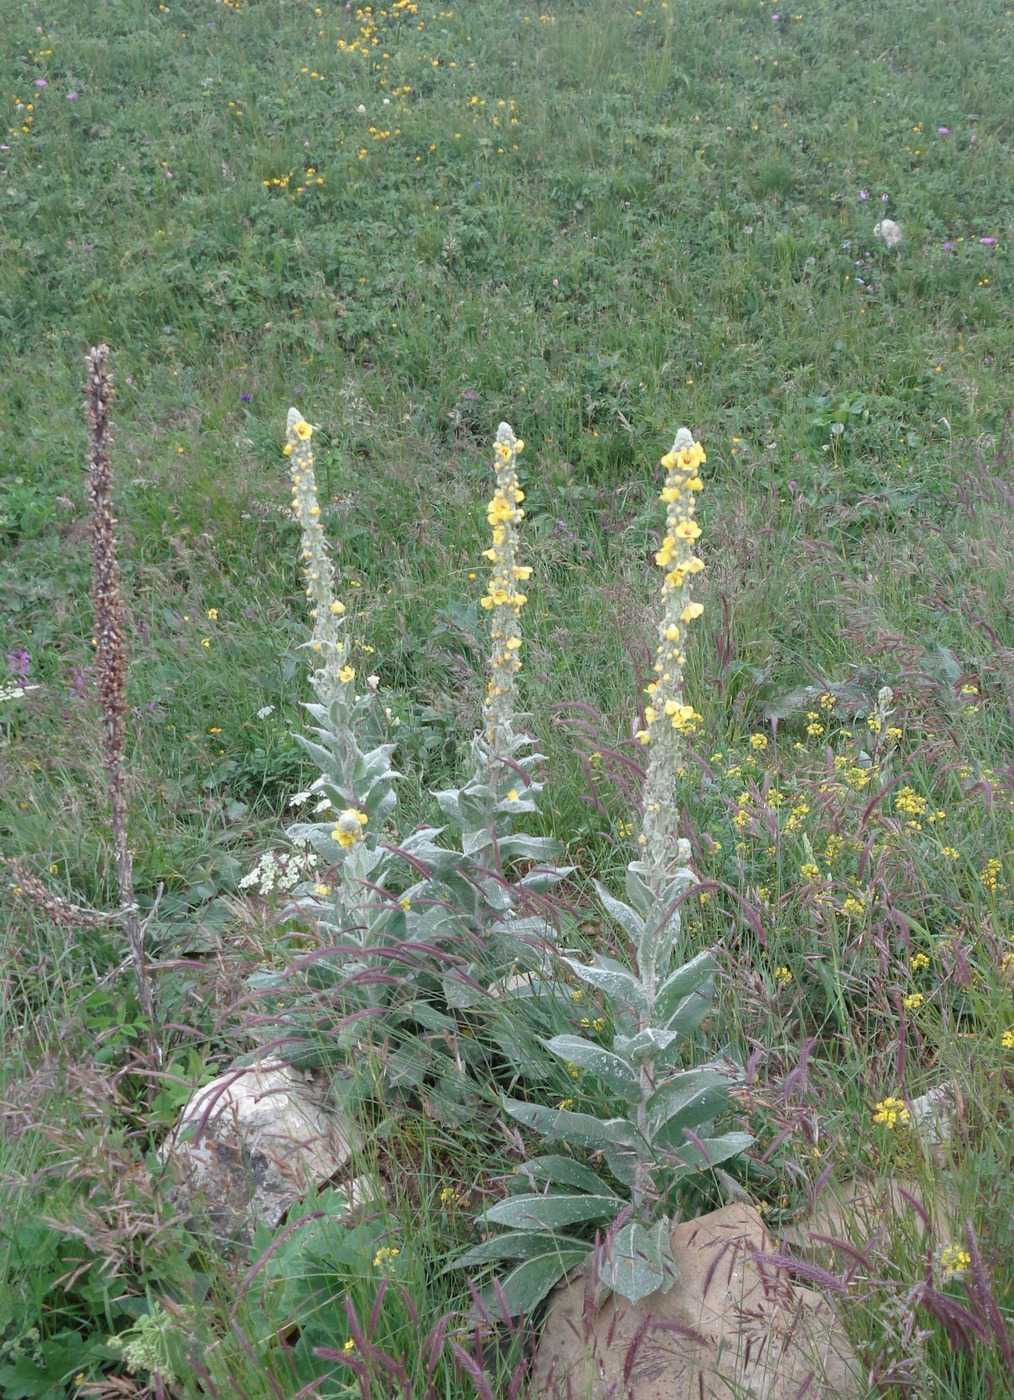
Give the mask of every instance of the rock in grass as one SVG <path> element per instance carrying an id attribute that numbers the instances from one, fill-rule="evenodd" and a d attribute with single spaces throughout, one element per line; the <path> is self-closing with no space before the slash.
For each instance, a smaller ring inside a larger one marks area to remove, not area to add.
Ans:
<path id="1" fill-rule="evenodd" d="M 233 1068 L 193 1094 L 163 1149 L 163 1157 L 189 1205 L 204 1205 L 216 1234 L 231 1242 L 249 1240 L 257 1223 L 275 1228 L 291 1204 L 336 1175 L 350 1158 L 355 1134 L 314 1093 L 306 1078 L 280 1060 L 266 1059 L 249 1066 Z"/>
<path id="2" fill-rule="evenodd" d="M 792 1275 L 764 1261 L 778 1252 L 755 1209 L 737 1202 L 699 1219 L 677 1225 L 671 1235 L 678 1280 L 668 1293 L 653 1295 L 635 1306 L 612 1294 L 600 1308 L 588 1302 L 582 1277 L 559 1289 L 551 1302 L 535 1364 L 534 1400 L 671 1400 L 685 1396 L 700 1400 L 785 1400 L 805 1394 L 809 1400 L 842 1400 L 865 1394 L 860 1365 L 829 1305 L 820 1294 L 793 1281 Z"/>

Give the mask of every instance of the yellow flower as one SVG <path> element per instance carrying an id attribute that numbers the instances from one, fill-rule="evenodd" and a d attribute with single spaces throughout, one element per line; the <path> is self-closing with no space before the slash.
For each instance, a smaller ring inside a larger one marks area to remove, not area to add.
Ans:
<path id="1" fill-rule="evenodd" d="M 904 997 L 902 1003 L 904 1008 L 911 1011 L 921 1009 L 925 999 L 922 993 L 914 992 Z"/>
<path id="2" fill-rule="evenodd" d="M 971 1255 L 959 1246 L 951 1244 L 944 1247 L 941 1251 L 939 1259 L 942 1281 L 946 1282 L 965 1272 L 971 1264 Z"/>
<path id="3" fill-rule="evenodd" d="M 750 746 L 755 750 L 765 750 L 768 746 L 768 737 L 762 733 L 756 732 L 750 736 Z"/>
<path id="4" fill-rule="evenodd" d="M 1001 1038 L 1001 1043 L 1002 1047 L 1009 1050 L 1014 1049 L 1014 1027 L 1004 1032 Z"/>
<path id="5" fill-rule="evenodd" d="M 367 814 L 357 809 L 347 807 L 340 815 L 331 833 L 331 838 L 344 849 L 348 849 L 360 842 L 363 837 L 363 830 L 368 822 Z"/>
<path id="6" fill-rule="evenodd" d="M 217 621 L 219 616 L 218 608 L 209 608 L 206 614 L 209 620 Z"/>
<path id="7" fill-rule="evenodd" d="M 387 1262 L 396 1259 L 400 1254 L 400 1249 L 396 1247 L 383 1247 L 376 1252 L 373 1261 L 374 1268 L 380 1268 Z"/>
<path id="8" fill-rule="evenodd" d="M 694 520 L 685 519 L 678 522 L 674 528 L 673 533 L 679 538 L 691 542 L 695 541 L 701 536 L 702 530 Z"/>
<path id="9" fill-rule="evenodd" d="M 507 801 L 519 801 L 519 794 L 517 788 L 511 788 L 506 795 Z"/>
<path id="10" fill-rule="evenodd" d="M 923 952 L 919 952 L 911 956 L 909 964 L 910 968 L 913 972 L 917 972 L 928 967 L 930 963 L 929 957 Z"/>
<path id="11" fill-rule="evenodd" d="M 775 979 L 784 987 L 792 983 L 793 979 L 793 975 L 791 971 L 787 966 L 781 965 L 775 969 L 774 974 Z"/>
<path id="12" fill-rule="evenodd" d="M 876 1104 L 872 1122 L 894 1129 L 898 1124 L 906 1127 L 910 1121 L 910 1112 L 901 1099 L 893 1096 L 889 1096 Z"/>
<path id="13" fill-rule="evenodd" d="M 346 610 L 345 606 L 340 600 L 334 600 L 330 605 L 330 612 L 336 616 L 342 616 Z"/>
<path id="14" fill-rule="evenodd" d="M 682 621 L 685 623 L 695 620 L 703 614 L 704 609 L 702 604 L 698 602 L 691 602 L 684 607 L 680 615 Z"/>
<path id="15" fill-rule="evenodd" d="M 818 866 L 813 863 L 806 863 L 800 869 L 800 874 L 802 878 L 809 881 L 820 879 L 820 871 Z"/>
<path id="16" fill-rule="evenodd" d="M 211 649 L 211 642 L 210 638 L 201 638 L 201 644 L 202 648 L 207 649 Z"/>
<path id="17" fill-rule="evenodd" d="M 344 685 L 349 684 L 354 681 L 356 672 L 352 666 L 345 664 L 339 671 L 339 680 Z"/>
<path id="18" fill-rule="evenodd" d="M 306 441 L 311 438 L 313 431 L 312 427 L 305 419 L 301 419 L 293 425 L 293 430 L 298 438 L 302 441 Z"/>

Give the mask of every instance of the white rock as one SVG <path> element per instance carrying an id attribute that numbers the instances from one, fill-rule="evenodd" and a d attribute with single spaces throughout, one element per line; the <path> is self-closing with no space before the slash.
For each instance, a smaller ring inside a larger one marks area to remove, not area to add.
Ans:
<path id="1" fill-rule="evenodd" d="M 258 1222 L 274 1228 L 288 1208 L 297 1200 L 337 1174 L 350 1157 L 355 1135 L 315 1094 L 304 1076 L 277 1059 L 265 1059 L 251 1066 L 232 1069 L 197 1091 L 186 1105 L 161 1154 L 187 1195 L 205 1199 L 213 1223 L 226 1237 L 249 1237 Z"/>
<path id="2" fill-rule="evenodd" d="M 585 1283 L 581 1277 L 558 1290 L 551 1302 L 536 1359 L 532 1400 L 729 1400 L 788 1400 L 805 1395 L 808 1400 L 843 1400 L 866 1395 L 859 1364 L 827 1301 L 818 1293 L 794 1283 L 789 1274 L 756 1257 L 778 1253 L 755 1209 L 737 1202 L 699 1219 L 676 1225 L 671 1238 L 678 1279 L 672 1289 L 633 1305 L 614 1294 L 600 1307 L 587 1309 Z"/>

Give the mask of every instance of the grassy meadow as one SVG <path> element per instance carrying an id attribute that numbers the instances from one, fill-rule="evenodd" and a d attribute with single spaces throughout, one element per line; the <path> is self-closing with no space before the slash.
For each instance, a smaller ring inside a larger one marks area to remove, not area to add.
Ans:
<path id="1" fill-rule="evenodd" d="M 291 734 L 305 723 L 307 618 L 283 446 L 290 403 L 312 421 L 320 498 L 361 674 L 374 673 L 398 725 L 401 804 L 415 822 L 436 819 L 431 792 L 454 781 L 481 715 L 487 649 L 483 595 L 493 436 L 504 418 L 522 439 L 528 605 L 520 689 L 547 764 L 535 833 L 557 838 L 574 869 L 558 908 L 566 945 L 611 948 L 590 879 L 617 887 L 636 848 L 640 717 L 654 649 L 662 455 L 684 422 L 703 443 L 701 618 L 687 648 L 686 694 L 703 718 L 674 783 L 703 887 L 683 912 L 688 953 L 716 945 L 723 976 L 701 1054 L 727 1050 L 749 1066 L 740 1116 L 756 1139 L 747 1189 L 774 1229 L 799 1221 L 816 1193 L 861 1185 L 875 1204 L 847 1228 L 865 1261 L 827 1256 L 871 1396 L 1000 1397 L 1014 1357 L 1003 1315 L 1014 1301 L 1010 1112 L 1014 1067 L 1014 314 L 1013 8 L 1000 0 L 793 0 L 798 12 L 751 0 L 394 0 L 358 8 L 331 0 L 4 0 L 0 91 L 0 847 L 78 905 L 117 903 L 92 663 L 83 351 L 107 341 L 116 383 L 114 464 L 129 646 L 130 840 L 143 910 L 163 891 L 150 936 L 165 1065 L 153 1072 L 123 942 L 115 932 L 63 928 L 0 888 L 0 1395 L 18 1400 L 71 1396 L 448 1397 L 522 1394 L 531 1329 L 469 1330 L 469 1280 L 442 1265 L 477 1238 L 474 1216 L 499 1196 L 521 1150 L 492 1107 L 464 1119 L 422 1094 L 387 1104 L 378 1088 L 361 1166 L 383 1178 L 386 1197 L 354 1226 L 291 1232 L 262 1268 L 219 1255 L 165 1197 L 156 1152 L 190 1090 L 229 1066 L 259 1010 L 246 979 L 313 946 L 314 932 L 238 884 L 291 818 L 290 798 L 314 776 Z M 911 1100 L 943 1082 L 955 1086 L 950 1138 L 934 1152 L 884 1100 Z M 129 1372 L 117 1336 L 139 1327 L 158 1363 Z M 684 1202 L 688 1215 L 722 1204 L 717 1180 Z M 549 1101 L 597 1093 L 560 1072 Z M 881 217 L 903 226 L 896 249 L 873 235 Z"/>

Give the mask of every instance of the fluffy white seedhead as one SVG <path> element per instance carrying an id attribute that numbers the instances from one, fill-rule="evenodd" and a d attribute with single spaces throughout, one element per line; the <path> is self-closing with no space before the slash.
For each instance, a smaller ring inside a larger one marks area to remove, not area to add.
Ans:
<path id="1" fill-rule="evenodd" d="M 901 227 L 894 221 L 890 219 L 884 219 L 875 224 L 874 233 L 889 248 L 897 247 L 902 241 L 903 235 Z"/>

